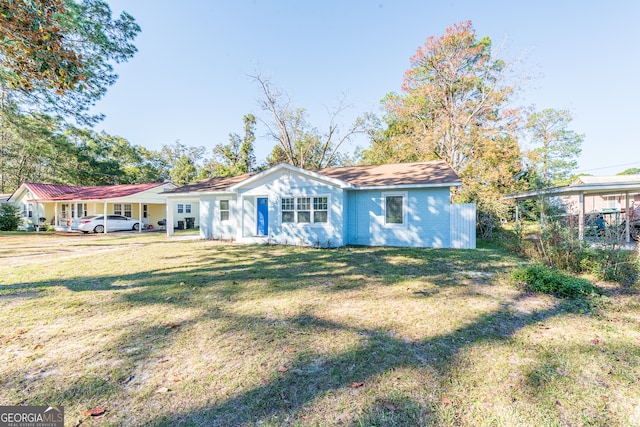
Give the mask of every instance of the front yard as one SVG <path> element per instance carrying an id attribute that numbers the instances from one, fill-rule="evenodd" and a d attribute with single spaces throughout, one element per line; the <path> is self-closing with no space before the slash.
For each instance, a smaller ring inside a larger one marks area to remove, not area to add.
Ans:
<path id="1" fill-rule="evenodd" d="M 619 426 L 640 425 L 640 302 L 637 295 L 608 287 L 609 296 L 587 304 L 522 293 L 505 280 L 506 272 L 523 260 L 497 250 L 481 249 L 475 251 L 360 248 L 330 250 L 269 246 L 239 246 L 210 241 L 167 239 L 161 234 L 89 236 L 30 235 L 0 235 L 0 405 L 64 405 L 66 425 L 203 425 L 220 426 L 341 425 L 345 426 L 488 425 L 596 425 Z M 106 410 L 96 418 L 83 412 L 98 407 Z"/>

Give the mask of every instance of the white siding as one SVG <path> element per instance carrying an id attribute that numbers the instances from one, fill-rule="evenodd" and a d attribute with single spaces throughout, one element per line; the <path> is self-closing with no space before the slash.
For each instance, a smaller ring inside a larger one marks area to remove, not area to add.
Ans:
<path id="1" fill-rule="evenodd" d="M 476 249 L 476 204 L 453 204 L 451 206 L 450 213 L 451 247 L 459 249 Z"/>

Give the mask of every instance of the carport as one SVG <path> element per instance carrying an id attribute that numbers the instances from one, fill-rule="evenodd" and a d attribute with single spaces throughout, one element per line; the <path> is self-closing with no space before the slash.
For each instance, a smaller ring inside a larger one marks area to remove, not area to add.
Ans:
<path id="1" fill-rule="evenodd" d="M 514 199 L 516 210 L 515 214 L 516 230 L 519 230 L 519 203 L 524 200 L 549 198 L 558 197 L 566 199 L 572 196 L 577 196 L 578 230 L 579 239 L 584 240 L 585 231 L 586 197 L 599 198 L 611 195 L 623 195 L 624 204 L 619 213 L 624 217 L 624 239 L 626 243 L 631 243 L 631 230 L 632 222 L 640 219 L 638 213 L 640 209 L 640 175 L 618 175 L 620 176 L 596 177 L 581 177 L 569 186 L 556 187 L 507 195 L 505 199 Z M 635 196 L 633 202 L 631 196 Z M 597 205 L 593 202 L 592 206 Z"/>

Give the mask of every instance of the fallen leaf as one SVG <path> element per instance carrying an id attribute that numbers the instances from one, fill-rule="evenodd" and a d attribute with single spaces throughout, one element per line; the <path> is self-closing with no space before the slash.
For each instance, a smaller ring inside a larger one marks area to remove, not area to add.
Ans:
<path id="1" fill-rule="evenodd" d="M 349 384 L 350 388 L 358 388 L 363 386 L 364 384 L 364 382 L 352 382 Z"/>
<path id="2" fill-rule="evenodd" d="M 178 325 L 174 323 L 170 323 L 165 325 L 165 328 L 170 329 L 172 329 L 178 327 Z"/>
<path id="3" fill-rule="evenodd" d="M 599 339 L 597 336 L 595 337 L 592 339 L 591 338 L 591 343 L 595 345 L 597 345 L 599 343 Z"/>
<path id="4" fill-rule="evenodd" d="M 288 348 L 284 350 L 284 352 L 289 353 L 294 353 L 297 351 L 291 348 Z"/>
<path id="5" fill-rule="evenodd" d="M 26 330 L 21 329 L 17 331 L 17 334 L 20 335 L 24 334 L 28 331 Z"/>
<path id="6" fill-rule="evenodd" d="M 83 413 L 86 417 L 87 415 L 92 416 L 98 416 L 103 414 L 107 411 L 104 408 L 100 407 L 96 407 L 92 408 L 83 412 Z"/>
<path id="7" fill-rule="evenodd" d="M 383 401 L 383 407 L 388 410 L 392 412 L 396 412 L 397 410 L 397 408 L 393 403 L 385 401 L 384 403 Z"/>
<path id="8" fill-rule="evenodd" d="M 169 379 L 174 382 L 178 382 L 182 381 L 182 378 L 177 376 L 170 376 Z"/>
<path id="9" fill-rule="evenodd" d="M 442 397 L 440 398 L 442 399 L 440 399 L 443 404 L 448 405 L 452 404 L 451 400 L 444 396 Z"/>
<path id="10" fill-rule="evenodd" d="M 169 361 L 169 359 L 167 358 L 162 358 L 158 360 L 158 363 L 164 363 Z"/>
<path id="11" fill-rule="evenodd" d="M 36 350 L 43 347 L 43 345 L 39 343 L 35 345 L 33 349 L 34 350 Z"/>
<path id="12" fill-rule="evenodd" d="M 38 375 L 45 372 L 45 370 L 43 369 L 39 369 L 32 371 L 28 374 L 33 376 Z"/>
<path id="13" fill-rule="evenodd" d="M 157 392 L 155 393 L 162 394 L 166 393 L 170 391 L 170 389 L 166 387 L 161 387 L 155 391 Z"/>
<path id="14" fill-rule="evenodd" d="M 288 371 L 290 369 L 285 366 L 279 366 L 277 369 L 277 371 L 283 373 Z"/>

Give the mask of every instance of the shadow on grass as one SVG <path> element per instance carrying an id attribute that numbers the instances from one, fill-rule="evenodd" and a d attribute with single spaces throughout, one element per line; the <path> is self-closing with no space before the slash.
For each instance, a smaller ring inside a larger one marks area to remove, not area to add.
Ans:
<path id="1" fill-rule="evenodd" d="M 228 246 L 213 254 L 202 250 L 191 265 L 153 269 L 123 276 L 93 276 L 56 281 L 15 284 L 1 287 L 7 292 L 23 293 L 53 285 L 61 285 L 74 292 L 127 289 L 136 291 L 119 294 L 122 303 L 134 305 L 167 304 L 171 306 L 204 308 L 198 302 L 201 289 L 220 299 L 220 303 L 213 304 L 199 317 L 178 326 L 184 328 L 203 319 L 224 319 L 230 329 L 246 330 L 248 326 L 254 331 L 256 340 L 268 339 L 260 333 L 272 326 L 272 320 L 260 317 L 242 316 L 225 310 L 224 302 L 239 298 L 259 281 L 263 293 L 284 293 L 315 286 L 327 292 L 341 293 L 366 286 L 370 280 L 384 287 L 413 276 L 431 281 L 439 288 L 459 286 L 458 273 L 467 271 L 497 273 L 503 271 L 505 255 L 489 251 L 468 251 L 365 248 L 326 250 L 287 248 Z M 479 316 L 472 322 L 449 333 L 423 340 L 399 339 L 387 330 L 359 328 L 306 313 L 286 319 L 292 331 L 309 334 L 331 331 L 347 331 L 363 338 L 361 345 L 329 358 L 319 354 L 298 354 L 290 364 L 287 372 L 274 374 L 267 383 L 258 384 L 238 394 L 202 407 L 173 412 L 165 412 L 144 424 L 159 425 L 202 425 L 221 426 L 269 423 L 286 424 L 292 419 L 303 419 L 305 408 L 317 399 L 336 391 L 348 389 L 351 382 L 357 381 L 366 383 L 378 376 L 402 368 L 432 369 L 439 379 L 446 378 L 461 351 L 475 344 L 490 341 L 503 342 L 523 327 L 566 313 L 572 306 L 560 304 L 552 308 L 526 314 L 515 311 L 508 302 L 498 309 Z M 96 402 L 124 390 L 123 379 L 137 363 L 157 356 L 157 349 L 170 346 L 174 335 L 172 331 L 156 327 L 135 331 L 136 336 L 124 335 L 121 340 L 110 344 L 112 348 L 122 349 L 140 340 L 159 341 L 154 351 L 144 349 L 134 355 L 120 354 L 124 363 L 107 381 L 90 377 L 72 382 L 67 388 L 56 391 L 56 397 L 62 402 L 82 397 Z M 446 423 L 438 409 L 440 402 L 419 403 L 410 396 L 398 392 L 380 396 L 349 422 L 353 425 L 413 425 Z"/>

